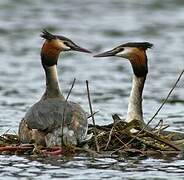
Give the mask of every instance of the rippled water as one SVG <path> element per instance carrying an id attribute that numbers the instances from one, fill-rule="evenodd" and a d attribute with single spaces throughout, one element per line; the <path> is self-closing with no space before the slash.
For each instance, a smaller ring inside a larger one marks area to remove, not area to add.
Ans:
<path id="1" fill-rule="evenodd" d="M 149 0 L 145 1 L 141 0 L 106 0 L 102 1 L 94 0 L 65 0 L 61 1 L 53 0 L 37 0 L 33 1 L 23 0 L 0 0 L 0 60 L 1 64 L 0 71 L 0 134 L 10 129 L 11 132 L 17 131 L 19 121 L 24 115 L 27 109 L 41 97 L 44 87 L 44 74 L 40 64 L 40 48 L 43 41 L 39 36 L 41 28 L 46 28 L 55 33 L 67 36 L 82 46 L 90 49 L 95 53 L 108 49 L 125 42 L 130 41 L 149 41 L 155 44 L 154 48 L 148 51 L 149 65 L 149 72 L 144 91 L 144 115 L 147 120 L 151 117 L 172 86 L 178 75 L 184 67 L 184 53 L 183 49 L 184 45 L 184 1 L 180 0 L 167 0 L 163 1 L 157 0 Z M 36 161 L 28 157 L 6 156 L 0 155 L 0 179 L 4 178 L 13 179 L 24 179 L 34 177 L 40 179 L 60 178 L 81 179 L 123 179 L 152 179 L 156 178 L 165 179 L 180 179 L 184 178 L 184 162 L 183 158 L 166 160 L 142 159 L 139 160 L 135 159 L 117 161 L 113 159 L 92 159 L 84 157 L 77 157 L 71 160 L 45 160 L 41 159 Z M 132 71 L 129 63 L 116 58 L 96 59 L 86 54 L 74 52 L 75 53 L 65 53 L 60 59 L 58 70 L 60 80 L 63 93 L 66 95 L 72 81 L 75 76 L 77 81 L 72 93 L 71 100 L 79 102 L 87 112 L 89 111 L 84 80 L 89 79 L 94 110 L 100 111 L 96 116 L 96 120 L 98 124 L 102 124 L 111 122 L 111 114 L 118 113 L 125 117 L 127 108 L 128 98 L 131 86 L 131 79 Z M 156 124 L 159 119 L 163 119 L 171 126 L 170 130 L 184 131 L 184 99 L 183 95 L 184 85 L 184 78 L 182 78 L 168 102 L 159 114 L 153 124 Z"/>

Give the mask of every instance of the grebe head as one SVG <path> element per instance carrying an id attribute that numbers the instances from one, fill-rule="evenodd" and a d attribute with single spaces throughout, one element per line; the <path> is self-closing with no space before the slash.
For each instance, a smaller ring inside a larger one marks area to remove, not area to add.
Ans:
<path id="1" fill-rule="evenodd" d="M 69 39 L 63 36 L 58 35 L 54 35 L 45 30 L 43 30 L 41 35 L 40 36 L 45 39 L 45 41 L 42 47 L 41 52 L 42 63 L 48 66 L 51 66 L 57 64 L 58 57 L 60 53 L 60 52 L 65 51 L 77 51 L 87 53 L 91 53 L 90 51 L 79 46 Z"/>
<path id="2" fill-rule="evenodd" d="M 74 42 L 67 38 L 63 36 L 58 35 L 54 35 L 45 30 L 43 30 L 41 36 L 42 37 L 45 39 L 46 39 L 46 43 L 47 43 L 52 47 L 58 50 L 59 51 L 68 51 L 72 50 L 77 51 L 88 53 L 92 53 L 90 51 L 79 46 L 74 43 Z"/>
<path id="3" fill-rule="evenodd" d="M 147 64 L 147 60 L 146 51 L 147 49 L 152 47 L 154 45 L 148 42 L 132 42 L 130 43 L 126 43 L 116 47 L 113 49 L 96 55 L 93 57 L 104 57 L 115 56 L 124 58 L 129 60 L 132 65 L 133 69 L 135 75 L 139 77 L 144 76 L 148 71 Z"/>

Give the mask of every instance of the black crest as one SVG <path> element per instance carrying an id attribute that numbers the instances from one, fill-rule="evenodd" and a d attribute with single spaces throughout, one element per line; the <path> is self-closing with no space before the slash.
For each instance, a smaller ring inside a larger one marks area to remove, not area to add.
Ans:
<path id="1" fill-rule="evenodd" d="M 59 35 L 54 35 L 47 31 L 48 30 L 43 29 L 42 33 L 43 34 L 39 35 L 45 39 L 49 40 L 56 39 L 60 39 L 60 40 L 72 42 L 71 40 L 63 36 Z"/>
<path id="2" fill-rule="evenodd" d="M 152 48 L 153 46 L 154 45 L 148 42 L 132 42 L 130 43 L 126 43 L 121 45 L 121 47 L 133 47 L 140 48 L 144 50 L 147 50 L 148 48 Z"/>
<path id="3" fill-rule="evenodd" d="M 48 32 L 47 30 L 43 29 L 42 33 L 43 34 L 39 35 L 45 39 L 50 40 L 58 38 L 54 35 Z"/>

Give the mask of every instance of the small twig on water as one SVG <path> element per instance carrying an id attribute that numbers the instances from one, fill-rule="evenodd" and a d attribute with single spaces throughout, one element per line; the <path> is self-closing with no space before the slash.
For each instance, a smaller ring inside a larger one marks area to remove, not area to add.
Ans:
<path id="1" fill-rule="evenodd" d="M 93 112 L 93 116 L 99 112 L 100 111 L 95 111 L 97 112 Z M 90 115 L 86 118 L 88 119 L 92 117 L 92 115 Z"/>
<path id="2" fill-rule="evenodd" d="M 164 123 L 162 118 L 158 123 L 153 129 L 153 131 L 159 135 L 161 131 L 162 131 L 169 127 L 169 125 L 165 124 Z"/>
<path id="3" fill-rule="evenodd" d="M 73 81 L 70 89 L 65 100 L 64 105 L 63 113 L 62 120 L 62 127 L 61 125 L 62 131 L 62 146 L 64 144 L 63 141 L 63 132 L 65 119 L 65 115 L 67 103 L 69 97 L 74 86 L 76 80 L 75 77 Z"/>
<path id="4" fill-rule="evenodd" d="M 181 78 L 184 72 L 184 69 L 183 69 L 176 81 L 173 86 L 169 92 L 167 96 L 156 112 L 153 116 L 148 122 L 136 135 L 137 136 L 134 136 L 127 144 L 126 142 L 126 146 L 127 146 L 138 137 L 138 135 L 142 133 L 149 125 L 157 115 L 165 104 L 173 91 L 177 85 Z M 115 150 L 112 154 L 124 148 L 125 146 L 125 145 Z"/>
<path id="5" fill-rule="evenodd" d="M 0 152 L 6 151 L 13 152 L 18 151 L 16 150 L 20 151 L 24 151 L 31 150 L 34 148 L 30 146 L 30 147 L 16 146 L 2 146 L 4 147 L 0 147 Z"/>
<path id="6" fill-rule="evenodd" d="M 93 111 L 90 97 L 89 84 L 87 80 L 86 79 L 86 83 L 87 91 L 88 99 L 90 110 L 91 115 L 94 128 L 95 141 L 96 147 L 97 152 L 99 152 L 99 147 L 97 137 L 97 131 L 95 122 L 94 115 Z"/>
<path id="7" fill-rule="evenodd" d="M 1 136 L 3 136 L 8 133 L 11 129 L 11 128 L 7 129 Z"/>
<path id="8" fill-rule="evenodd" d="M 157 130 L 158 126 L 160 130 L 160 126 L 161 128 L 163 125 L 163 119 L 162 119 L 160 120 L 159 121 L 155 126 L 153 129 L 153 130 Z"/>
<path id="9" fill-rule="evenodd" d="M 169 127 L 171 126 L 167 124 L 165 125 L 164 125 L 159 129 L 160 130 L 156 132 L 160 134 L 160 132 L 168 128 Z"/>

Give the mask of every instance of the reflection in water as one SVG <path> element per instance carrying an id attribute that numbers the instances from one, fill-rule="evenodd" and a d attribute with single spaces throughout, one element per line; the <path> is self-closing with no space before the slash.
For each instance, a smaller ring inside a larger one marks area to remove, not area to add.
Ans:
<path id="1" fill-rule="evenodd" d="M 39 52 L 42 41 L 39 35 L 41 28 L 47 28 L 54 33 L 63 34 L 84 46 L 90 49 L 96 53 L 109 49 L 117 45 L 129 41 L 148 41 L 154 43 L 155 47 L 148 52 L 149 64 L 149 72 L 144 92 L 144 110 L 145 118 L 148 119 L 153 115 L 160 103 L 166 95 L 180 72 L 184 66 L 183 60 L 184 54 L 183 50 L 184 38 L 183 28 L 184 14 L 184 2 L 180 0 L 168 0 L 167 2 L 158 0 L 138 1 L 134 0 L 130 1 L 126 0 L 108 0 L 104 1 L 90 0 L 81 1 L 63 0 L 62 2 L 45 0 L 29 1 L 17 0 L 15 4 L 13 0 L 0 0 L 0 58 L 1 62 L 0 75 L 0 110 L 1 114 L 0 119 L 0 134 L 11 128 L 11 132 L 17 131 L 18 123 L 30 106 L 38 100 L 43 92 L 44 84 L 44 73 L 41 68 Z M 155 177 L 170 179 L 183 177 L 184 161 L 175 159 L 171 161 L 147 159 L 139 160 L 134 159 L 117 161 L 113 159 L 96 159 L 81 157 L 77 157 L 70 161 L 60 160 L 42 159 L 35 161 L 26 157 L 8 156 L 0 156 L 1 177 L 7 178 L 18 179 L 26 177 L 37 177 L 41 179 L 59 178 L 82 179 L 97 179 L 108 178 L 121 179 L 120 177 L 136 179 L 149 179 Z M 86 111 L 89 111 L 85 85 L 85 80 L 89 79 L 91 90 L 91 94 L 93 101 L 94 111 L 100 111 L 96 116 L 96 120 L 98 124 L 102 124 L 111 122 L 111 114 L 116 113 L 120 114 L 125 118 L 127 107 L 129 94 L 131 86 L 131 68 L 128 62 L 114 58 L 102 59 L 96 59 L 79 53 L 75 54 L 68 54 L 70 55 L 63 54 L 64 58 L 58 64 L 58 69 L 62 91 L 66 94 L 74 77 L 76 77 L 77 81 L 70 98 L 80 103 Z M 171 125 L 170 130 L 178 130 L 183 131 L 184 109 L 183 95 L 184 81 L 182 78 L 169 101 L 158 115 L 157 120 L 163 118 L 167 123 Z"/>

